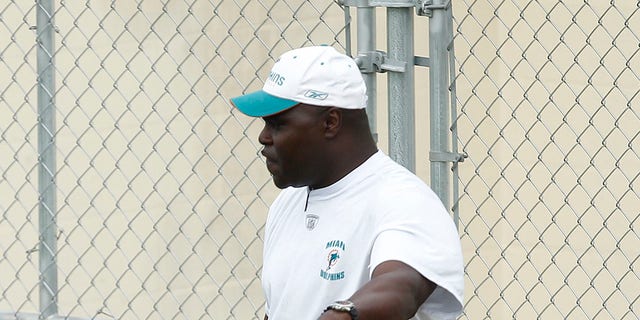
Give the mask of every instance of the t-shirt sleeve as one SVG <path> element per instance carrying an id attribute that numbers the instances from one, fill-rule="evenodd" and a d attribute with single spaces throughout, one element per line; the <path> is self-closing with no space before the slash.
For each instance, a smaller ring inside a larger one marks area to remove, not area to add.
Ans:
<path id="1" fill-rule="evenodd" d="M 372 247 L 370 266 L 370 274 L 376 266 L 385 261 L 395 260 L 400 261 L 412 267 L 438 286 L 436 290 L 419 309 L 418 319 L 455 319 L 462 311 L 464 278 L 462 254 L 458 232 L 451 218 L 438 198 L 429 190 L 394 190 L 393 204 L 388 205 L 379 218 L 380 220 L 378 233 Z"/>

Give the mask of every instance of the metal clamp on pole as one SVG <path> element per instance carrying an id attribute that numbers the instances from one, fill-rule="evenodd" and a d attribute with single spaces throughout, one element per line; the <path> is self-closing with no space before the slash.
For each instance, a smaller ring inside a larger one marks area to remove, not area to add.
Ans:
<path id="1" fill-rule="evenodd" d="M 451 0 L 448 0 L 446 3 L 442 4 L 433 4 L 433 0 L 417 0 L 416 3 L 416 14 L 420 16 L 424 16 L 431 17 L 432 15 L 433 10 L 448 10 L 451 4 Z"/>
<path id="2" fill-rule="evenodd" d="M 406 67 L 407 63 L 406 62 L 397 60 L 389 59 L 385 57 L 385 58 L 382 65 L 380 66 L 383 71 L 389 71 L 394 72 L 403 73 L 406 71 Z"/>
<path id="3" fill-rule="evenodd" d="M 358 56 L 354 58 L 357 65 L 362 73 L 378 73 L 383 72 L 381 67 L 385 58 L 385 53 L 381 51 L 377 50 L 375 51 L 361 52 Z"/>
<path id="4" fill-rule="evenodd" d="M 464 162 L 464 159 L 468 157 L 469 156 L 465 153 L 443 152 L 439 152 L 431 151 L 429 154 L 429 160 L 432 162 L 450 162 L 455 163 Z"/>
<path id="5" fill-rule="evenodd" d="M 390 60 L 385 52 L 377 50 L 378 51 L 372 51 L 359 54 L 356 58 L 354 58 L 355 61 L 362 73 L 371 73 L 375 72 L 379 73 L 383 73 L 388 71 L 401 73 L 406 71 L 406 62 L 391 59 Z"/>

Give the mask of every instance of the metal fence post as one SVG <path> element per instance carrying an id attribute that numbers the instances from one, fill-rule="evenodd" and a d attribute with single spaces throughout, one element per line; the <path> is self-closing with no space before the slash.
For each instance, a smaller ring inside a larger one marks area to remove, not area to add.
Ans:
<path id="1" fill-rule="evenodd" d="M 449 83 L 448 85 L 450 89 L 451 135 L 451 151 L 455 158 L 451 169 L 452 173 L 452 205 L 451 209 L 453 213 L 453 219 L 456 225 L 459 226 L 459 217 L 460 213 L 459 202 L 459 163 L 463 161 L 467 157 L 466 153 L 459 153 L 458 140 L 457 119 L 458 115 L 457 108 L 455 58 L 455 54 L 453 34 L 453 8 L 449 5 L 446 11 L 446 40 L 449 62 Z"/>
<path id="2" fill-rule="evenodd" d="M 447 30 L 446 10 L 432 10 L 429 21 L 429 45 L 430 67 L 429 77 L 430 82 L 430 184 L 432 188 L 447 208 L 449 208 L 450 202 L 449 189 L 450 181 L 447 155 L 448 151 L 449 111 L 449 94 L 448 90 L 449 76 L 447 45 L 450 41 L 446 38 Z M 444 0 L 434 0 L 432 6 L 442 6 Z"/>
<path id="3" fill-rule="evenodd" d="M 36 5 L 37 17 L 37 81 L 38 103 L 38 158 L 39 220 L 39 261 L 40 283 L 39 293 L 40 319 L 44 319 L 57 314 L 57 295 L 58 291 L 56 258 L 57 252 L 56 235 L 57 231 L 56 218 L 56 185 L 55 180 L 56 170 L 55 147 L 55 101 L 54 36 L 55 31 L 53 1 L 49 0 L 38 0 Z"/>
<path id="4" fill-rule="evenodd" d="M 368 55 L 374 51 L 376 43 L 375 40 L 376 38 L 375 7 L 359 7 L 357 10 L 357 46 L 358 56 L 363 55 Z M 367 72 L 363 72 L 363 76 L 367 89 L 367 94 L 368 98 L 367 103 L 367 112 L 369 121 L 370 129 L 376 141 L 378 140 L 377 133 L 377 127 L 376 123 L 377 115 L 376 111 L 377 99 L 376 70 L 372 70 Z"/>
<path id="5" fill-rule="evenodd" d="M 388 7 L 387 12 L 387 34 L 388 58 L 386 62 L 386 69 L 390 71 L 388 75 L 389 126 L 389 154 L 397 162 L 415 173 L 415 131 L 414 90 L 415 86 L 414 75 L 414 54 L 413 33 L 414 9 L 410 7 Z"/>

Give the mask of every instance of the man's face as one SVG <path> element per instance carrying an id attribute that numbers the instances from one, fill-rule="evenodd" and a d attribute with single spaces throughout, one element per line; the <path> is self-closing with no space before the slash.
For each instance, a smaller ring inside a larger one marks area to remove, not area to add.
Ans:
<path id="1" fill-rule="evenodd" d="M 262 153 L 266 160 L 266 164 L 275 184 L 278 188 L 312 186 L 318 181 L 318 177 L 323 173 L 319 171 L 320 158 L 318 152 L 322 150 L 323 134 L 323 112 L 326 108 L 303 105 L 298 105 L 283 112 L 263 118 L 265 125 L 259 136 L 258 140 L 264 147 Z"/>

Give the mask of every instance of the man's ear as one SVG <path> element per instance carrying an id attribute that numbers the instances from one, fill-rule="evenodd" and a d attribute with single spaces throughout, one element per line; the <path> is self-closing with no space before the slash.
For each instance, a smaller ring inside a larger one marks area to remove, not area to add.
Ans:
<path id="1" fill-rule="evenodd" d="M 324 120 L 325 130 L 325 137 L 330 139 L 335 138 L 338 134 L 342 126 L 343 120 L 343 115 L 340 109 L 335 107 L 331 107 L 327 113 Z"/>

